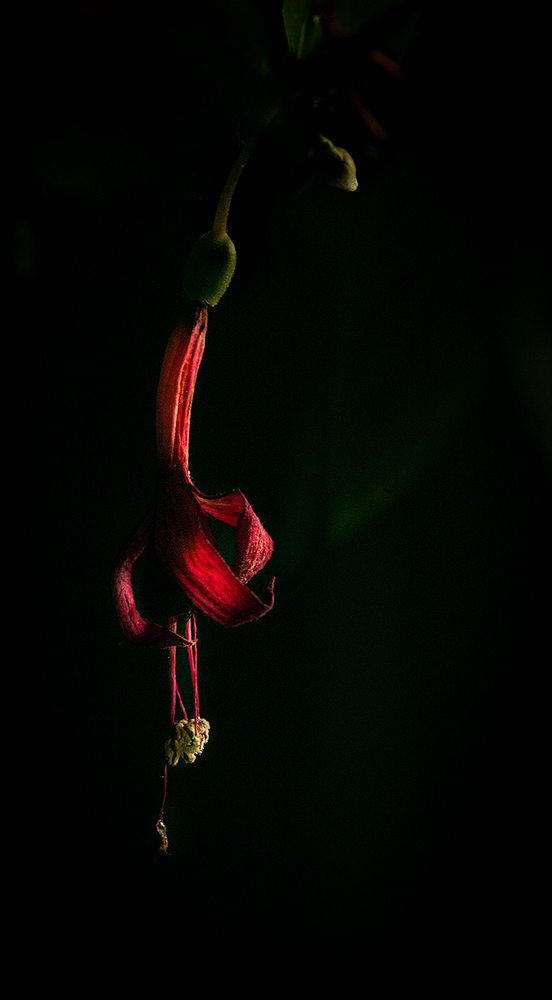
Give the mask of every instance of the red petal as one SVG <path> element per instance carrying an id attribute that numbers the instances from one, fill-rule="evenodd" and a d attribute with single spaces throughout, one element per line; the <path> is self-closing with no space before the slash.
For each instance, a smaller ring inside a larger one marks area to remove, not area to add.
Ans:
<path id="1" fill-rule="evenodd" d="M 160 490 L 155 527 L 155 543 L 160 561 L 180 585 L 196 608 L 222 625 L 234 626 L 259 618 L 273 606 L 273 588 L 272 583 L 262 599 L 245 585 L 244 579 L 251 579 L 253 565 L 260 569 L 270 555 L 272 543 L 242 494 L 238 492 L 219 498 L 203 497 L 187 482 L 182 474 L 175 471 Z M 236 557 L 244 567 L 244 574 L 239 577 L 233 572 L 218 552 L 213 542 L 207 519 L 209 513 L 220 520 L 238 528 L 238 542 Z"/>
<path id="2" fill-rule="evenodd" d="M 197 500 L 203 511 L 220 521 L 236 528 L 236 548 L 232 569 L 240 581 L 247 583 L 267 562 L 273 552 L 273 542 L 242 492 L 237 491 L 218 497 L 208 497 L 194 490 Z"/>
<path id="3" fill-rule="evenodd" d="M 189 314 L 174 330 L 167 345 L 160 376 L 157 395 L 157 433 L 158 455 L 160 468 L 167 471 L 178 465 L 188 478 L 188 460 L 190 416 L 196 377 L 203 354 L 208 313 L 206 307 L 189 304 Z"/>
<path id="4" fill-rule="evenodd" d="M 121 628 L 126 639 L 132 642 L 163 648 L 174 646 L 187 646 L 192 645 L 187 639 L 165 628 L 142 618 L 137 609 L 132 588 L 132 569 L 135 562 L 143 551 L 149 540 L 153 519 L 153 510 L 151 510 L 122 548 L 112 573 L 112 595 Z"/>

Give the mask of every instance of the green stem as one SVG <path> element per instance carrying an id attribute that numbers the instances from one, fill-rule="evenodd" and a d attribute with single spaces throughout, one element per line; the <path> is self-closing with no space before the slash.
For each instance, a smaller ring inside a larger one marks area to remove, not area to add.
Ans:
<path id="1" fill-rule="evenodd" d="M 255 148 L 260 137 L 276 113 L 277 108 L 271 108 L 263 118 L 260 126 L 243 148 L 227 179 L 223 190 L 219 199 L 212 231 L 214 235 L 221 238 L 227 234 L 228 216 L 233 195 L 238 181 L 244 167 L 251 153 Z"/>

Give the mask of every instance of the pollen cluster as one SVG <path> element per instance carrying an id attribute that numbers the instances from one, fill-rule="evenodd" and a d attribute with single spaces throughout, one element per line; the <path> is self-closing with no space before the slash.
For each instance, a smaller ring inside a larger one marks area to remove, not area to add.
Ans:
<path id="1" fill-rule="evenodd" d="M 198 719 L 182 720 L 175 724 L 172 737 L 165 742 L 165 755 L 166 763 L 170 766 L 175 766 L 181 757 L 188 763 L 194 762 L 197 756 L 201 754 L 209 737 L 210 726 L 207 720 L 198 717 Z"/>

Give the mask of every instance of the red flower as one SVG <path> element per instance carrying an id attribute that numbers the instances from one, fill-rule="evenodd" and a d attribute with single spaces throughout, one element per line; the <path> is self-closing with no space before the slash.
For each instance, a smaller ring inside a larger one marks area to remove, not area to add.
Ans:
<path id="1" fill-rule="evenodd" d="M 130 641 L 163 647 L 190 644 L 189 640 L 166 628 L 144 620 L 136 607 L 132 585 L 132 567 L 144 548 L 153 540 L 160 563 L 180 586 L 194 607 L 222 625 L 238 625 L 260 617 L 273 606 L 273 581 L 261 599 L 247 585 L 255 574 L 267 563 L 274 544 L 240 490 L 214 497 L 203 494 L 193 485 L 188 468 L 190 417 L 195 382 L 203 354 L 207 324 L 207 305 L 188 303 L 186 316 L 172 333 L 164 356 L 157 396 L 157 433 L 159 468 L 159 484 L 155 505 L 123 548 L 113 572 L 113 598 L 123 633 Z M 218 551 L 216 539 L 209 525 L 209 516 L 236 529 L 236 546 L 232 568 L 227 564 Z"/>

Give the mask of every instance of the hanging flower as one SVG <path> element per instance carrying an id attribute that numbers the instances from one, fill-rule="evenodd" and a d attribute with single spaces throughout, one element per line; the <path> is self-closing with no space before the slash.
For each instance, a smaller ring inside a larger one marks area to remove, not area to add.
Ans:
<path id="1" fill-rule="evenodd" d="M 158 487 L 154 505 L 120 552 L 112 574 L 112 595 L 122 631 L 128 640 L 169 649 L 170 699 L 169 738 L 165 743 L 165 762 L 161 808 L 156 826 L 162 851 L 169 849 L 164 814 L 169 766 L 175 766 L 181 758 L 191 764 L 201 754 L 209 736 L 209 723 L 200 717 L 198 688 L 196 610 L 223 625 L 238 625 L 261 617 L 273 606 L 273 580 L 261 598 L 247 586 L 251 579 L 266 564 L 272 553 L 273 543 L 241 491 L 215 496 L 205 495 L 194 486 L 189 471 L 189 442 L 191 409 L 198 370 L 203 356 L 209 305 L 216 305 L 232 280 L 236 259 L 236 250 L 226 231 L 229 206 L 239 175 L 255 143 L 251 139 L 236 161 L 221 195 L 213 229 L 195 242 L 185 264 L 182 290 L 186 303 L 183 317 L 170 337 L 162 365 L 157 394 Z M 133 565 L 147 546 L 154 546 L 160 565 L 182 590 L 191 604 L 182 635 L 177 633 L 178 623 L 183 618 L 168 611 L 168 628 L 143 619 L 136 605 L 132 580 Z M 194 698 L 193 719 L 189 720 L 177 684 L 176 646 L 186 646 Z M 209 522 L 210 517 L 236 529 L 235 554 L 231 568 L 222 557 Z M 176 722 L 177 698 L 184 718 Z"/>
<path id="2" fill-rule="evenodd" d="M 146 546 L 153 543 L 160 563 L 183 590 L 194 608 L 223 625 L 234 626 L 259 618 L 273 606 L 273 583 L 260 598 L 247 585 L 271 556 L 273 543 L 241 491 L 209 497 L 196 488 L 189 473 L 189 440 L 191 408 L 196 379 L 204 348 L 208 309 L 204 303 L 187 303 L 185 315 L 171 335 L 163 362 L 157 396 L 158 489 L 155 504 L 121 551 L 113 572 L 113 598 L 123 633 L 130 641 L 163 647 L 190 644 L 190 640 L 166 628 L 144 620 L 137 609 L 132 584 L 132 567 Z M 236 529 L 235 555 L 231 568 L 218 552 L 217 542 L 209 523 L 209 516 Z"/>

